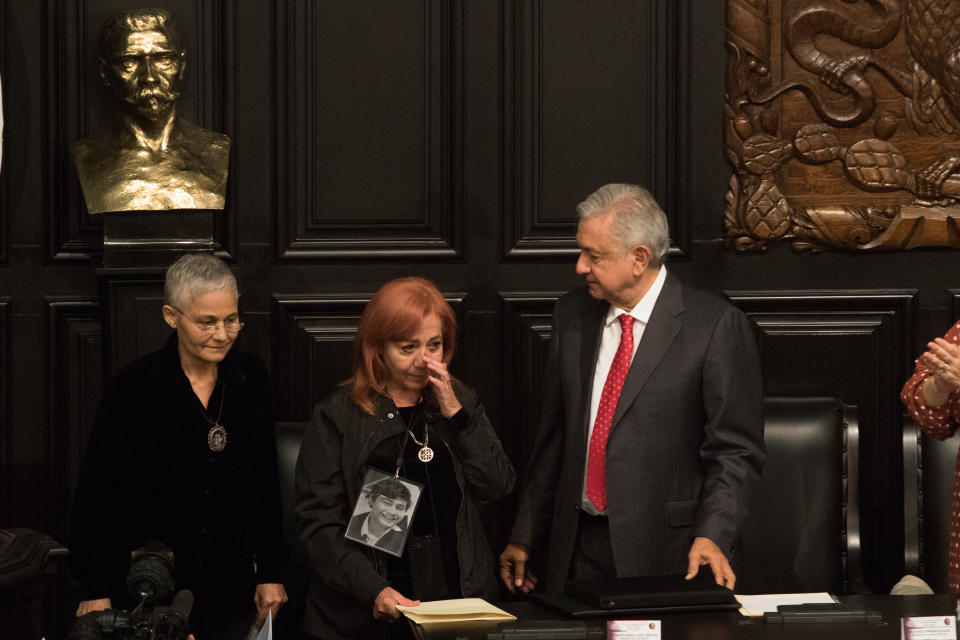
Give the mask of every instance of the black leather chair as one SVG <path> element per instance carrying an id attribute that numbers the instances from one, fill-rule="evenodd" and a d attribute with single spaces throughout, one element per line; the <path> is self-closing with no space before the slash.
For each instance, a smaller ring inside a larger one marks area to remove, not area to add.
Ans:
<path id="1" fill-rule="evenodd" d="M 923 578 L 936 593 L 948 593 L 948 579 L 947 575 L 949 535 L 955 467 L 960 443 L 960 437 L 955 436 L 941 442 L 924 434 L 908 416 L 903 417 L 903 431 L 905 554 L 905 571 Z"/>
<path id="2" fill-rule="evenodd" d="M 765 438 L 767 457 L 763 475 L 754 493 L 751 510 L 742 534 L 743 564 L 737 590 L 744 593 L 827 592 L 841 594 L 863 591 L 860 554 L 858 488 L 858 423 L 856 407 L 844 404 L 840 399 L 817 397 L 767 397 L 765 401 Z"/>
<path id="3" fill-rule="evenodd" d="M 310 571 L 309 563 L 302 546 L 298 541 L 299 529 L 298 520 L 293 508 L 294 502 L 294 480 L 295 468 L 306 424 L 301 422 L 282 422 L 276 424 L 276 441 L 278 460 L 278 468 L 283 510 L 283 526 L 284 536 L 290 548 L 290 558 L 284 579 L 284 584 L 289 600 L 279 613 L 275 627 L 276 637 L 284 640 L 301 637 L 299 629 L 303 614 Z"/>

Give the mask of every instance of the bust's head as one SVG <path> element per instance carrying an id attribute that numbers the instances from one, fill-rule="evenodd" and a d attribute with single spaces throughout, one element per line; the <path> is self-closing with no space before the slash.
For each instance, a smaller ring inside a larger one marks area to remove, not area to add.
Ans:
<path id="1" fill-rule="evenodd" d="M 127 112 L 135 118 L 150 121 L 160 120 L 167 115 L 181 93 L 185 67 L 186 49 L 180 28 L 172 14 L 162 9 L 142 9 L 123 12 L 106 20 L 101 28 L 99 61 L 101 78 L 114 93 Z"/>

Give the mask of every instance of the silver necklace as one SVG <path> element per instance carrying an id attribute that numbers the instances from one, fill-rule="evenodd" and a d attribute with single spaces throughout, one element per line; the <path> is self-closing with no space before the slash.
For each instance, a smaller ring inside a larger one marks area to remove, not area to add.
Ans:
<path id="1" fill-rule="evenodd" d="M 209 419 L 203 409 L 202 404 L 199 408 L 200 413 L 206 422 L 212 425 L 207 434 L 207 443 L 210 450 L 214 452 L 220 452 L 224 450 L 227 444 L 227 432 L 224 426 L 220 424 L 224 403 L 226 388 L 226 383 L 224 380 L 220 405 L 217 418 L 213 422 Z"/>
<path id="2" fill-rule="evenodd" d="M 424 424 L 425 437 L 424 442 L 418 441 L 413 432 L 414 431 L 408 429 L 408 433 L 416 445 L 421 446 L 421 448 L 418 453 L 418 458 L 425 463 L 430 462 L 434 456 L 434 452 L 429 446 L 429 429 L 427 424 Z"/>

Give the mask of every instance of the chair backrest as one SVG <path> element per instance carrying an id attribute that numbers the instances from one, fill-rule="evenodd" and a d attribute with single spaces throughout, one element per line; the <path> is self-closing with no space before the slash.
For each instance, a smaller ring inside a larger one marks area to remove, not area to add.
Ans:
<path id="1" fill-rule="evenodd" d="M 812 397 L 767 397 L 765 401 L 765 440 L 767 456 L 763 474 L 753 495 L 751 511 L 742 532 L 743 564 L 737 590 L 746 593 L 828 592 L 841 594 L 862 590 L 860 554 L 858 491 L 858 426 L 856 409 L 836 398 Z"/>
<path id="2" fill-rule="evenodd" d="M 292 545 L 297 541 L 299 528 L 294 510 L 294 481 L 295 467 L 306 425 L 302 422 L 281 422 L 276 424 L 276 441 L 278 460 L 278 467 L 283 513 L 283 526 L 284 536 L 287 542 Z"/>
<path id="3" fill-rule="evenodd" d="M 905 416 L 903 420 L 905 571 L 923 578 L 936 593 L 948 593 L 948 560 L 949 536 L 955 473 L 960 437 L 953 437 L 941 442 L 923 433 L 909 417 Z"/>

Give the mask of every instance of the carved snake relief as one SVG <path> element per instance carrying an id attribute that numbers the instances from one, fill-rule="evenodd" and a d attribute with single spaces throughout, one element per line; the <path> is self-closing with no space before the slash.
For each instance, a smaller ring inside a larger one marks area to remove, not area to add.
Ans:
<path id="1" fill-rule="evenodd" d="M 955 0 L 908 0 L 906 11 L 906 41 L 911 54 L 918 66 L 919 83 L 926 84 L 932 83 L 939 86 L 921 88 L 928 97 L 915 95 L 914 99 L 919 102 L 918 108 L 929 113 L 932 109 L 944 109 L 937 97 L 942 96 L 951 113 L 942 114 L 952 123 L 950 127 L 939 127 L 952 132 L 956 130 L 960 116 L 960 3 Z"/>
<path id="2" fill-rule="evenodd" d="M 834 90 L 852 95 L 855 103 L 851 108 L 841 110 L 825 104 L 817 91 L 818 87 L 804 80 L 789 81 L 752 97 L 754 103 L 767 103 L 788 90 L 795 89 L 802 91 L 823 121 L 836 126 L 852 127 L 864 122 L 874 112 L 875 100 L 873 89 L 862 73 L 866 67 L 877 62 L 871 49 L 878 49 L 892 40 L 899 32 L 901 19 L 900 0 L 843 0 L 831 2 L 824 0 L 810 0 L 789 17 L 785 34 L 788 48 L 799 65 L 819 77 L 821 81 Z M 838 58 L 826 53 L 818 48 L 817 38 L 824 35 L 832 36 L 860 48 Z M 843 4 L 868 4 L 876 12 L 871 27 L 861 16 L 854 16 Z M 950 4 L 953 0 L 940 0 L 941 4 Z"/>

